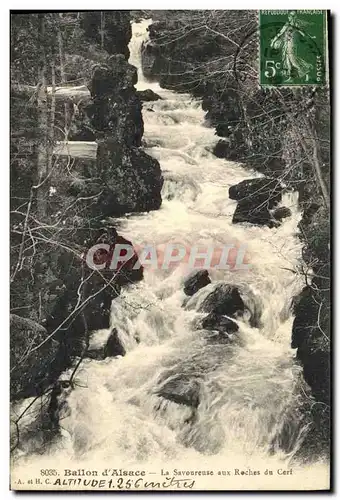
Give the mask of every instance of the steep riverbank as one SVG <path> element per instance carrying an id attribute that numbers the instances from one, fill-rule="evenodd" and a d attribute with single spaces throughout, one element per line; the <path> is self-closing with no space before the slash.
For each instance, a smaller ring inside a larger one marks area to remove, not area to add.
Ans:
<path id="1" fill-rule="evenodd" d="M 119 295 L 121 285 L 142 279 L 143 270 L 133 271 L 124 268 L 114 278 L 111 273 L 94 273 L 85 265 L 84 255 L 98 240 L 112 245 L 131 242 L 118 234 L 112 218 L 128 213 L 155 210 L 161 206 L 162 178 L 159 163 L 140 148 L 143 135 L 142 106 L 134 86 L 137 81 L 137 69 L 128 63 L 131 29 L 129 12 L 107 12 L 29 15 L 19 14 L 13 15 L 12 29 L 11 158 L 11 315 L 11 396 L 13 400 L 50 394 L 61 372 L 74 363 L 75 356 L 87 355 L 89 333 L 96 329 L 109 327 L 111 301 Z M 103 45 L 100 33 L 101 22 L 105 22 L 106 30 Z M 30 50 L 22 44 L 22 39 L 29 40 Z M 58 57 L 54 46 L 59 48 Z"/>

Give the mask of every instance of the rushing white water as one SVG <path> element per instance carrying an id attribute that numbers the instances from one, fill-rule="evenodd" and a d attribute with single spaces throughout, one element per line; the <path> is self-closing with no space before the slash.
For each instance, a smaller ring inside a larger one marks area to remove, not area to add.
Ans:
<path id="1" fill-rule="evenodd" d="M 148 146 L 147 152 L 159 160 L 164 175 L 163 200 L 161 210 L 125 217 L 119 232 L 137 244 L 174 241 L 192 245 L 199 243 L 226 244 L 235 240 L 248 245 L 252 265 L 250 270 L 236 271 L 217 270 L 209 272 L 213 283 L 200 291 L 183 307 L 184 296 L 182 282 L 184 269 L 180 266 L 172 271 L 154 271 L 145 269 L 144 280 L 125 289 L 112 306 L 112 326 L 117 327 L 128 354 L 122 358 L 108 358 L 102 361 L 84 360 L 77 373 L 75 388 L 69 393 L 62 423 L 63 435 L 50 454 L 51 463 L 58 457 L 77 466 L 95 459 L 96 463 L 109 461 L 117 467 L 139 465 L 154 467 L 158 464 L 194 465 L 203 468 L 231 464 L 235 466 L 268 467 L 270 463 L 278 467 L 287 465 L 299 448 L 308 424 L 299 411 L 301 403 L 301 369 L 294 361 L 295 352 L 290 348 L 292 319 L 289 307 L 293 296 L 303 285 L 293 271 L 301 254 L 301 245 L 296 235 L 299 216 L 295 194 L 285 195 L 283 204 L 292 210 L 292 215 L 277 229 L 230 223 L 237 203 L 228 198 L 228 187 L 244 179 L 260 175 L 240 165 L 216 158 L 210 151 L 217 140 L 213 129 L 204 125 L 204 114 L 199 101 L 186 94 L 177 94 L 145 81 L 141 74 L 140 49 L 149 21 L 133 25 L 130 62 L 138 67 L 138 88 L 152 88 L 163 100 L 144 104 L 145 139 Z M 251 328 L 246 319 L 238 320 L 239 330 L 231 343 L 214 342 L 207 332 L 196 327 L 202 314 L 197 311 L 203 299 L 219 281 L 250 287 L 262 309 L 261 328 Z M 194 417 L 190 407 L 159 398 L 156 393 L 165 380 L 173 380 L 177 387 L 199 386 L 200 402 Z M 91 342 L 100 342 L 107 332 L 97 332 Z"/>

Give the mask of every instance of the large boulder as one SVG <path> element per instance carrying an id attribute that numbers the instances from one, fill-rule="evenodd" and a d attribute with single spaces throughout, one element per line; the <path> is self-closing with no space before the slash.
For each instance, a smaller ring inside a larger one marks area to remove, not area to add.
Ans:
<path id="1" fill-rule="evenodd" d="M 142 102 L 150 102 L 160 100 L 162 100 L 162 98 L 156 93 L 150 89 L 146 89 L 146 90 L 137 91 L 137 94 Z"/>
<path id="2" fill-rule="evenodd" d="M 109 250 L 99 249 L 93 254 L 89 260 L 95 265 L 99 265 L 103 266 L 98 277 L 102 278 L 101 274 L 109 281 L 115 274 L 114 283 L 120 286 L 139 281 L 143 278 L 143 267 L 138 261 L 138 255 L 131 241 L 118 234 L 114 227 L 107 227 L 98 231 L 96 239 L 92 241 L 88 251 L 95 245 L 102 244 L 109 245 Z M 118 246 L 119 254 L 123 259 L 113 263 L 113 256 L 117 245 L 122 245 L 122 247 Z M 84 253 L 84 260 L 90 268 L 90 262 L 87 262 L 87 253 Z M 126 254 L 131 254 L 132 257 L 126 258 Z"/>
<path id="3" fill-rule="evenodd" d="M 229 198 L 238 201 L 232 222 L 237 223 L 247 222 L 256 225 L 266 225 L 272 228 L 278 224 L 273 218 L 269 210 L 275 207 L 281 201 L 283 188 L 278 180 L 264 177 L 264 178 L 247 179 L 229 188 Z"/>
<path id="4" fill-rule="evenodd" d="M 48 386 L 50 382 L 50 371 L 51 365 L 54 361 L 58 351 L 59 344 L 53 337 L 48 340 L 48 332 L 42 325 L 30 319 L 11 314 L 10 317 L 10 360 L 11 370 L 10 387 L 11 399 L 18 399 L 36 396 L 41 394 Z"/>
<path id="5" fill-rule="evenodd" d="M 237 323 L 228 318 L 224 316 L 219 315 L 215 313 L 211 313 L 205 317 L 202 321 L 202 328 L 209 330 L 216 330 L 221 333 L 233 333 L 237 332 L 239 328 Z"/>
<path id="6" fill-rule="evenodd" d="M 249 286 L 245 285 L 236 286 L 231 284 L 223 283 L 219 283 L 213 287 L 209 285 L 212 290 L 209 294 L 204 296 L 203 300 L 199 298 L 195 301 L 195 295 L 188 299 L 187 308 L 197 307 L 200 312 L 205 312 L 209 313 L 207 317 L 203 319 L 203 328 L 210 329 L 216 329 L 223 332 L 227 330 L 231 333 L 238 330 L 236 323 L 230 322 L 224 316 L 235 318 L 242 316 L 247 321 L 251 327 L 260 328 L 262 325 L 261 321 L 262 311 L 262 301 L 252 290 Z"/>
<path id="7" fill-rule="evenodd" d="M 199 271 L 194 271 L 185 279 L 184 284 L 184 292 L 187 296 L 191 296 L 195 294 L 199 290 L 207 285 L 211 283 L 208 271 L 206 270 L 197 270 Z"/>
<path id="8" fill-rule="evenodd" d="M 235 286 L 224 283 L 219 283 L 214 289 L 203 301 L 200 308 L 202 311 L 219 315 L 235 316 L 239 313 L 243 313 L 245 309 L 245 305 L 242 299 L 239 291 L 237 287 Z"/>
<path id="9" fill-rule="evenodd" d="M 89 87 L 91 95 L 92 101 L 86 110 L 88 118 L 97 138 L 105 137 L 119 141 L 131 146 L 140 146 L 144 129 L 142 115 L 142 105 L 136 93 L 134 86 L 137 81 L 136 67 L 128 64 L 123 55 L 119 54 L 109 58 L 106 64 L 97 65 L 93 68 L 91 81 Z"/>
<path id="10" fill-rule="evenodd" d="M 220 139 L 214 147 L 213 151 L 214 155 L 218 157 L 219 158 L 227 159 L 231 161 L 237 161 L 240 157 L 240 148 L 236 148 L 229 137 L 226 139 Z M 229 132 L 226 130 L 223 131 L 226 135 Z"/>
<path id="11" fill-rule="evenodd" d="M 133 90 L 133 86 L 137 83 L 137 71 L 135 67 L 127 62 L 121 54 L 117 54 L 109 57 L 106 63 L 94 65 L 92 69 L 92 78 L 89 87 L 90 93 L 92 98 L 113 96 L 120 91 Z"/>
<path id="12" fill-rule="evenodd" d="M 278 180 L 265 177 L 261 178 L 247 179 L 229 188 L 229 198 L 238 201 L 244 201 L 247 199 L 251 207 L 258 206 L 264 203 L 268 209 L 274 208 L 277 203 L 281 201 L 283 188 Z"/>
<path id="13" fill-rule="evenodd" d="M 232 223 L 248 223 L 261 226 L 266 225 L 269 227 L 274 227 L 275 223 L 272 218 L 271 214 L 268 209 L 266 205 L 255 205 L 249 200 L 245 199 L 238 202 L 236 209 L 233 215 Z"/>
<path id="14" fill-rule="evenodd" d="M 125 349 L 119 337 L 118 332 L 116 328 L 113 328 L 108 339 L 106 344 L 104 348 L 104 359 L 107 357 L 112 357 L 120 355 L 120 356 L 124 356 L 126 353 Z"/>
<path id="15" fill-rule="evenodd" d="M 199 381 L 191 376 L 183 374 L 175 375 L 170 376 L 162 383 L 161 387 L 157 390 L 156 394 L 161 397 L 175 403 L 195 408 L 197 408 L 200 402 L 200 385 Z"/>
<path id="16" fill-rule="evenodd" d="M 159 47 L 155 44 L 148 41 L 143 43 L 141 48 L 142 64 L 143 75 L 149 79 L 155 79 L 160 76 L 161 66 L 161 62 L 159 61 L 160 51 Z"/>
<path id="17" fill-rule="evenodd" d="M 272 215 L 274 219 L 280 221 L 281 223 L 282 219 L 283 219 L 291 216 L 292 214 L 291 210 L 287 207 L 278 207 L 280 208 L 276 208 L 273 212 Z"/>
<path id="18" fill-rule="evenodd" d="M 117 54 L 109 57 L 106 62 L 93 66 L 91 79 L 89 86 L 91 100 L 86 107 L 86 117 L 87 135 L 90 128 L 98 140 L 105 137 L 115 139 L 128 145 L 137 147 L 141 146 L 141 141 L 144 129 L 142 114 L 142 104 L 138 97 L 134 86 L 137 81 L 137 73 L 136 68 L 128 63 L 122 54 Z"/>
<path id="19" fill-rule="evenodd" d="M 59 364 L 55 369 L 63 371 L 68 363 L 75 356 L 79 356 L 83 352 L 86 341 L 86 333 L 95 330 L 108 329 L 110 325 L 111 303 L 119 295 L 121 286 L 141 280 L 143 276 L 143 267 L 133 268 L 138 259 L 136 251 L 128 261 L 119 261 L 114 268 L 110 269 L 112 255 L 116 245 L 120 244 L 133 247 L 132 243 L 118 234 L 114 227 L 109 226 L 90 230 L 84 227 L 83 233 L 77 230 L 75 237 L 78 242 L 83 242 L 84 249 L 81 261 L 72 262 L 72 256 L 67 252 L 60 256 L 56 265 L 64 279 L 61 291 L 56 297 L 49 310 L 44 313 L 46 317 L 44 325 L 49 333 L 56 330 L 55 337 L 60 343 L 61 352 L 58 356 Z M 93 246 L 101 243 L 106 244 L 110 247 L 108 252 L 102 252 L 98 250 L 91 257 L 91 262 L 88 253 Z M 78 298 L 80 288 L 83 307 L 75 311 Z M 97 271 L 93 269 L 90 264 L 105 264 L 104 268 Z M 74 271 L 79 270 L 77 275 Z"/>
<path id="20" fill-rule="evenodd" d="M 127 147 L 123 144 L 107 139 L 98 143 L 97 160 L 97 169 L 102 178 L 103 189 L 96 206 L 97 213 L 103 217 L 108 216 L 118 216 L 130 212 L 141 212 L 159 209 L 161 205 L 161 192 L 163 181 L 160 166 L 157 160 L 149 156 L 142 150 L 137 148 Z"/>

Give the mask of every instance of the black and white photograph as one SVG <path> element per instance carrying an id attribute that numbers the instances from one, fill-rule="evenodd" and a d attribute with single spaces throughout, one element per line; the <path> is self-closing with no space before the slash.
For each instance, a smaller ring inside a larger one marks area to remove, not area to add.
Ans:
<path id="1" fill-rule="evenodd" d="M 11 10 L 10 17 L 10 416 L 10 489 L 21 491 L 172 491 L 331 491 L 332 338 L 331 227 L 332 196 L 330 47 L 333 21 L 329 10 L 229 10 L 224 10 Z"/>

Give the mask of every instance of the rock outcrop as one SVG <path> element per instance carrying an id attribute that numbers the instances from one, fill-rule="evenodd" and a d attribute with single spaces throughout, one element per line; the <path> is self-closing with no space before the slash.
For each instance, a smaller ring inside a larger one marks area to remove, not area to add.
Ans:
<path id="1" fill-rule="evenodd" d="M 269 211 L 266 206 L 260 206 L 252 204 L 252 202 L 248 200 L 243 200 L 238 203 L 236 209 L 234 213 L 232 221 L 234 224 L 239 223 L 243 223 L 245 222 L 250 224 L 263 226 L 265 225 L 271 228 L 275 226 L 274 222 Z"/>
<path id="2" fill-rule="evenodd" d="M 233 333 L 237 332 L 239 328 L 237 323 L 226 317 L 215 313 L 211 313 L 202 320 L 202 328 L 209 330 L 216 330 L 222 333 Z"/>
<path id="3" fill-rule="evenodd" d="M 186 376 L 184 373 L 179 375 L 171 376 L 162 383 L 156 394 L 161 397 L 175 403 L 191 407 L 196 409 L 200 402 L 200 382 L 191 376 Z"/>
<path id="4" fill-rule="evenodd" d="M 248 286 L 244 285 L 237 286 L 222 282 L 209 285 L 209 294 L 203 289 L 203 299 L 199 293 L 187 298 L 184 303 L 184 307 L 190 309 L 195 308 L 200 312 L 205 312 L 209 314 L 202 321 L 205 329 L 213 329 L 226 331 L 228 327 L 235 332 L 238 328 L 237 324 L 232 321 L 230 323 L 225 316 L 236 319 L 241 316 L 248 322 L 251 327 L 258 328 L 262 326 L 261 321 L 262 309 L 260 300 Z"/>
<path id="5" fill-rule="evenodd" d="M 317 302 L 315 292 L 311 287 L 305 287 L 301 293 L 297 304 L 295 307 L 295 317 L 293 325 L 292 342 L 292 348 L 297 348 L 297 358 L 302 362 L 305 379 L 310 386 L 316 399 L 328 405 L 330 404 L 330 359 L 329 346 L 330 340 L 325 332 L 322 334 L 324 327 L 327 332 L 324 313 L 320 317 L 320 310 L 323 306 L 322 297 L 319 297 L 320 302 Z"/>
<path id="6" fill-rule="evenodd" d="M 117 216 L 129 212 L 142 212 L 159 209 L 161 205 L 161 191 L 163 180 L 160 167 L 158 161 L 147 155 L 142 149 L 129 147 L 112 139 L 108 139 L 99 142 L 98 146 L 97 161 L 97 166 L 98 172 L 101 172 L 104 186 L 97 202 L 96 211 L 104 216 Z"/>
<path id="7" fill-rule="evenodd" d="M 136 68 L 128 63 L 122 54 L 117 54 L 109 57 L 105 63 L 94 66 L 91 81 L 89 85 L 90 94 L 92 99 L 89 113 L 92 124 L 96 132 L 96 138 L 107 137 L 123 142 L 130 146 L 140 146 L 143 133 L 143 121 L 141 111 L 141 104 L 139 100 L 134 86 L 137 82 L 137 72 Z"/>
<path id="8" fill-rule="evenodd" d="M 150 89 L 146 89 L 146 90 L 137 91 L 137 94 L 141 101 L 144 102 L 150 102 L 160 100 L 162 100 L 162 98 L 156 93 Z"/>
<path id="9" fill-rule="evenodd" d="M 292 347 L 297 349 L 297 356 L 303 366 L 305 378 L 317 400 L 329 405 L 331 396 L 330 375 L 331 316 L 330 311 L 331 294 L 330 281 L 331 277 L 330 254 L 330 226 L 321 223 L 325 216 L 325 208 L 312 206 L 312 210 L 306 212 L 303 216 L 300 225 L 304 239 L 303 255 L 305 262 L 309 264 L 314 273 L 310 285 L 306 286 L 296 298 L 296 302 L 294 310 L 295 316 L 292 335 Z"/>
<path id="10" fill-rule="evenodd" d="M 281 222 L 284 218 L 287 218 L 291 216 L 292 214 L 291 210 L 287 207 L 280 207 L 276 209 L 272 212 L 272 214 L 273 218 Z"/>
<path id="11" fill-rule="evenodd" d="M 161 192 L 163 181 L 158 161 L 148 155 L 140 148 L 143 130 L 142 107 L 134 86 L 137 80 L 136 68 L 130 65 L 120 53 L 109 57 L 106 64 L 99 64 L 94 68 L 91 82 L 89 86 L 91 98 L 85 109 L 92 133 L 95 135 L 98 145 L 96 161 L 81 171 L 82 182 L 72 186 L 72 193 L 81 196 L 94 196 L 98 194 L 91 205 L 92 214 L 96 217 L 119 216 L 129 212 L 141 212 L 158 209 L 161 204 Z M 96 183 L 90 180 L 96 178 Z"/>
<path id="12" fill-rule="evenodd" d="M 206 270 L 197 270 L 199 271 L 194 271 L 185 279 L 184 284 L 184 292 L 187 296 L 191 296 L 195 294 L 199 290 L 207 285 L 211 283 L 208 271 Z"/>
<path id="13" fill-rule="evenodd" d="M 283 189 L 279 181 L 265 177 L 245 180 L 236 185 L 229 187 L 229 198 L 238 201 L 237 207 L 233 216 L 233 223 L 239 223 L 246 222 L 257 225 L 266 225 L 270 227 L 276 226 L 272 215 L 269 210 L 275 207 L 281 201 Z"/>
<path id="14" fill-rule="evenodd" d="M 238 289 L 236 286 L 230 285 L 225 283 L 217 284 L 214 289 L 204 300 L 200 308 L 204 312 L 220 315 L 235 316 L 244 312 L 245 306 Z"/>
<path id="15" fill-rule="evenodd" d="M 262 178 L 247 179 L 229 188 L 229 198 L 235 200 L 239 201 L 247 199 L 257 204 L 265 203 L 269 209 L 273 208 L 277 203 L 281 201 L 283 189 L 279 180 L 265 177 L 260 177 Z"/>

